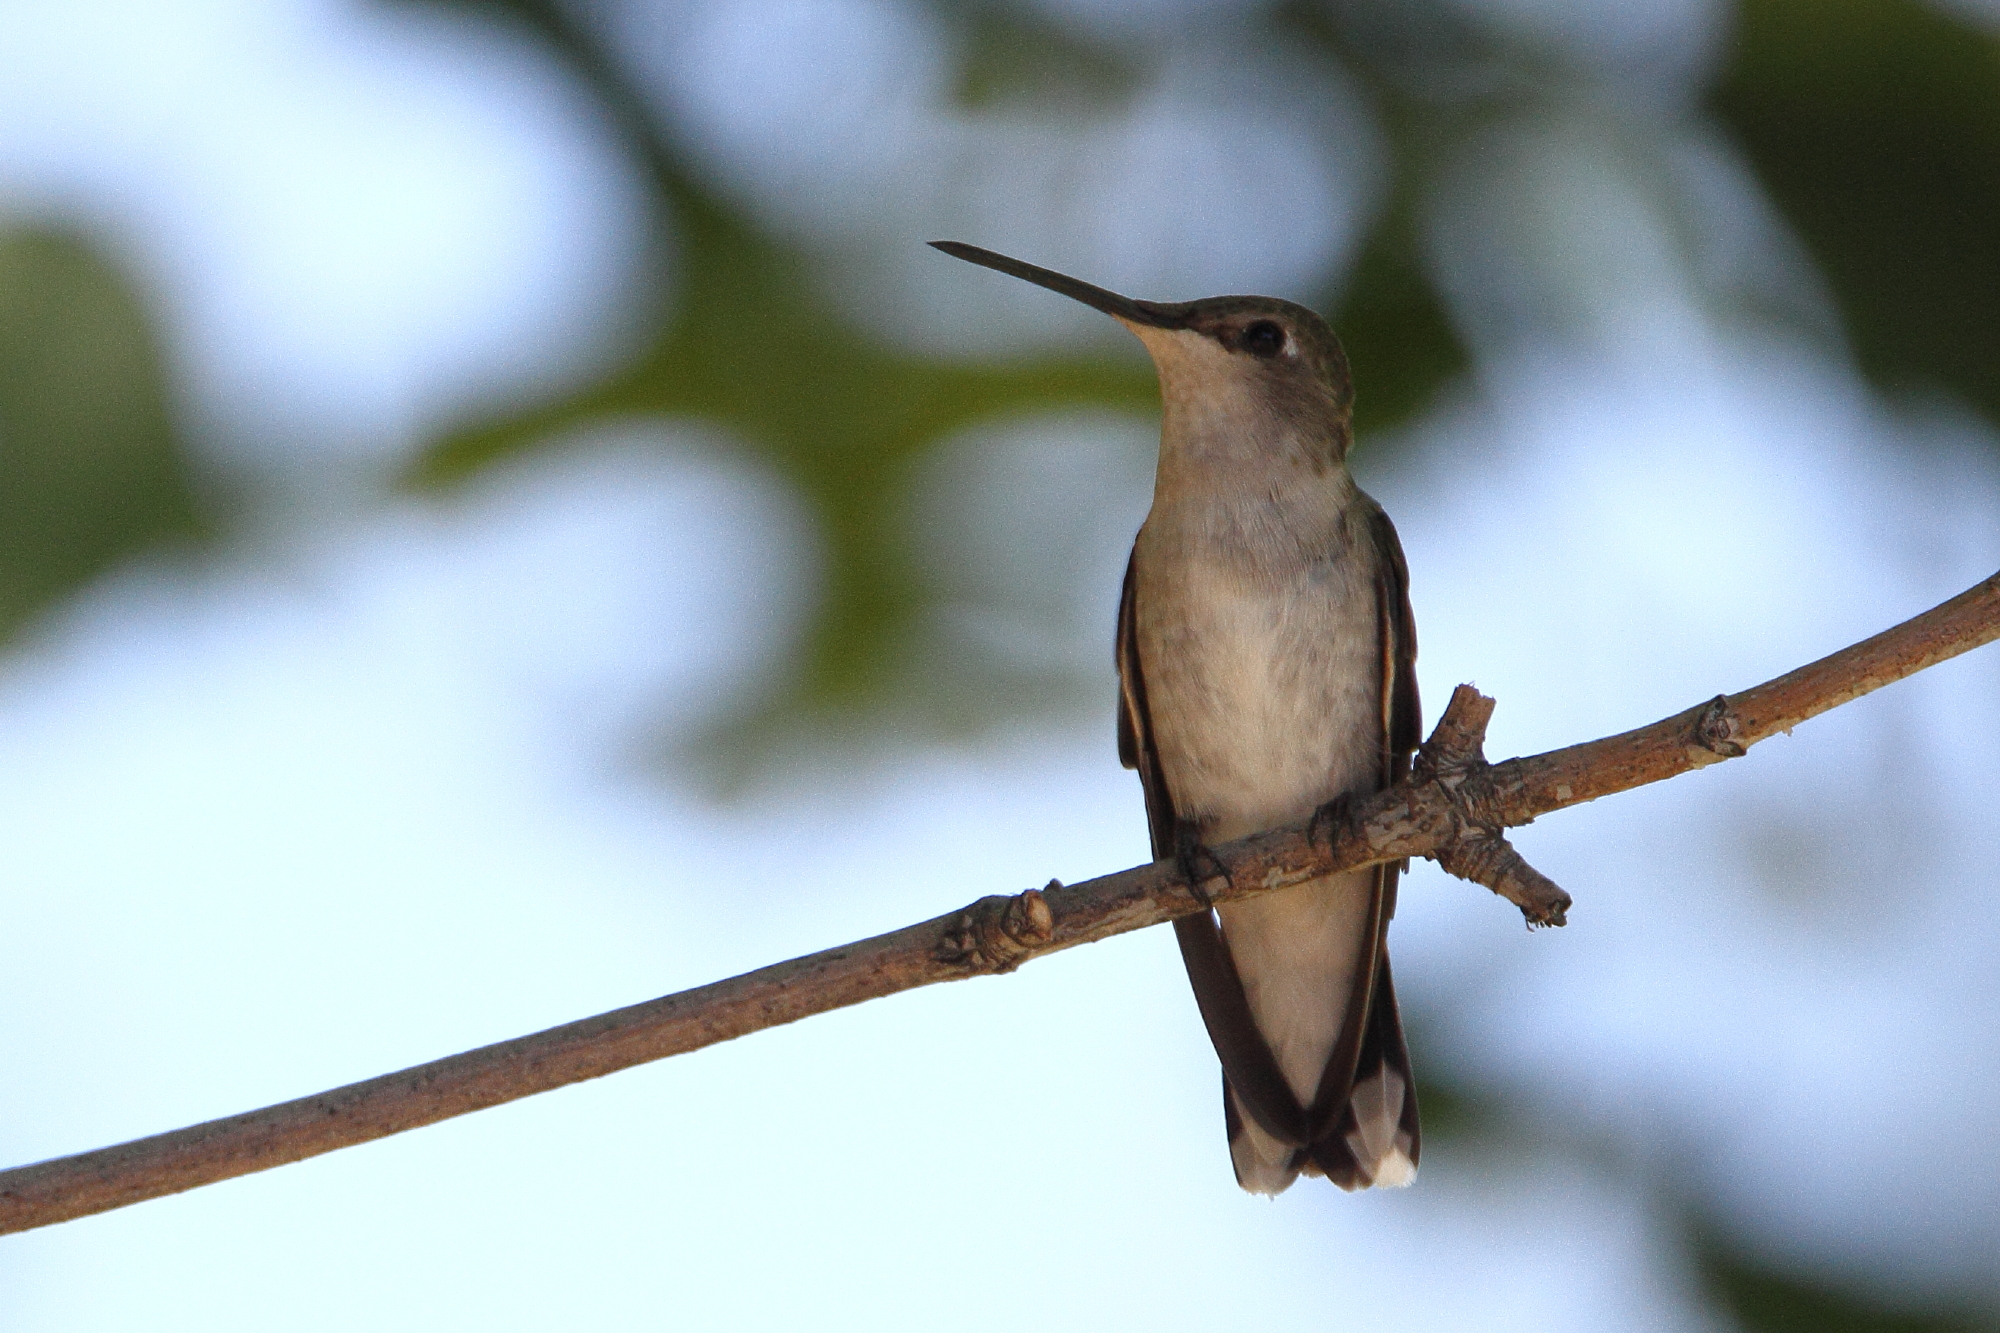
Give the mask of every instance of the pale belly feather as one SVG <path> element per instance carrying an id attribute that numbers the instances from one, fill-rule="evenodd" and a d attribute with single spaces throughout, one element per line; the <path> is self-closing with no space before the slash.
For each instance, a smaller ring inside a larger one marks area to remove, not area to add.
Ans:
<path id="1" fill-rule="evenodd" d="M 1374 581 L 1347 561 L 1328 561 L 1271 588 L 1228 569 L 1194 562 L 1158 570 L 1177 587 L 1140 590 L 1138 635 L 1155 742 L 1178 816 L 1199 825 L 1205 841 L 1218 842 L 1297 820 L 1342 791 L 1371 791 L 1378 779 L 1382 738 L 1379 644 L 1374 631 Z"/>

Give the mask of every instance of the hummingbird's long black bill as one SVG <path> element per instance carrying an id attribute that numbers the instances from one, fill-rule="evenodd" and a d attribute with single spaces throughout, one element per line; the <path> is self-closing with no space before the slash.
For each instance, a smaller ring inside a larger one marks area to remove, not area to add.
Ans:
<path id="1" fill-rule="evenodd" d="M 1129 298 L 1060 273 L 978 247 L 956 241 L 932 241 L 931 245 L 948 255 L 1016 277 L 1062 294 L 1129 323 L 1168 329 L 1185 327 L 1186 319 L 1184 305 L 1159 303 Z"/>

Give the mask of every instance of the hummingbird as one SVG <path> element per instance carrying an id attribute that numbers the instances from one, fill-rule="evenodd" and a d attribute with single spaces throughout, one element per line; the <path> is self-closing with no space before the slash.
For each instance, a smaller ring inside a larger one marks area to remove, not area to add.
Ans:
<path id="1" fill-rule="evenodd" d="M 1156 366 L 1163 404 L 1154 497 L 1126 568 L 1116 630 L 1118 755 L 1141 779 L 1154 859 L 1175 859 L 1193 890 L 1227 872 L 1210 847 L 1274 827 L 1336 817 L 1350 801 L 1406 779 L 1421 731 L 1406 561 L 1394 525 L 1348 473 L 1353 393 L 1348 359 L 1332 328 L 1314 311 L 1280 298 L 1229 295 L 1173 304 L 1128 298 L 1074 278 L 964 243 L 934 242 L 943 252 L 1064 294 L 1113 317 L 1138 337 Z M 1246 1191 L 1276 1196 L 1301 1175 L 1324 1176 L 1346 1190 L 1409 1184 L 1421 1156 L 1417 1098 L 1385 946 L 1401 865 L 1392 863 L 1337 874 L 1175 920 L 1176 935 L 1202 1018 L 1222 1067 L 1225 1124 L 1236 1182 Z"/>

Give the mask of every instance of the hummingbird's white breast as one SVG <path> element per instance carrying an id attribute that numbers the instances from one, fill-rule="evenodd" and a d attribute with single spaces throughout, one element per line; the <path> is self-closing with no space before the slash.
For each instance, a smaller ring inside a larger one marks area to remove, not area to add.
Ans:
<path id="1" fill-rule="evenodd" d="M 1370 792 L 1379 782 L 1382 731 L 1374 577 L 1349 547 L 1279 578 L 1199 557 L 1170 562 L 1142 555 L 1137 567 L 1140 586 L 1138 630 L 1153 718 L 1154 738 L 1179 817 L 1197 824 L 1206 842 L 1222 842 L 1302 818 L 1343 792 Z M 1141 530 L 1142 552 L 1152 533 Z"/>

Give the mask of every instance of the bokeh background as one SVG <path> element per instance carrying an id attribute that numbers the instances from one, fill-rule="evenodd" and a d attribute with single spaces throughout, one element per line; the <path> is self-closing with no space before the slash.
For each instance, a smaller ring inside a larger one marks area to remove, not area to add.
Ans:
<path id="1" fill-rule="evenodd" d="M 1139 791 L 1112 749 L 1110 629 L 1120 562 L 1148 500 L 1157 406 L 1148 364 L 1101 316 L 922 247 L 954 236 L 1161 300 L 1260 291 L 1315 303 L 1347 338 L 1359 385 L 1357 472 L 1397 520 L 1410 558 L 1430 710 L 1462 679 L 1497 695 L 1496 758 L 1616 731 L 1783 671 L 1940 601 L 2000 564 L 2000 9 L 1988 0 L 986 0 L 5 1 L 0 34 L 0 1161 L 34 1161 L 293 1097 L 906 923 L 983 895 L 1122 868 L 1146 854 Z M 1735 764 L 1551 818 L 1516 841 L 1579 900 L 1568 930 L 1525 935 L 1512 907 L 1420 865 L 1392 934 L 1427 1115 L 1427 1154 L 1415 1189 L 1353 1197 L 1305 1184 L 1274 1204 L 1234 1189 L 1210 1055 L 1168 936 L 1150 931 L 971 983 L 906 995 L 370 1146 L 0 1243 L 0 1327 L 27 1330 L 415 1327 L 1948 1330 L 2000 1328 L 2000 657 L 1988 649 L 1837 712 Z"/>

